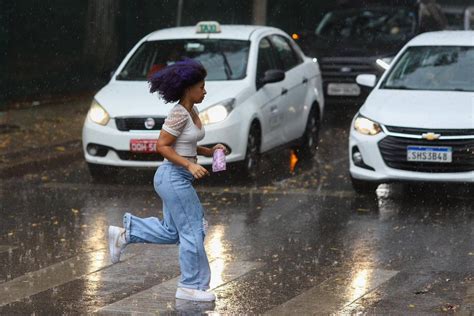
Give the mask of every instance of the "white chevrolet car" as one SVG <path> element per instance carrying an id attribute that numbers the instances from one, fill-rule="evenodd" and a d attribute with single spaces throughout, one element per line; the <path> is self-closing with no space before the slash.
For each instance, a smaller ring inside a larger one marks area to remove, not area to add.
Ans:
<path id="1" fill-rule="evenodd" d="M 357 82 L 361 85 L 375 87 L 353 120 L 350 133 L 349 148 L 350 171 L 355 191 L 368 193 L 373 192 L 378 184 L 396 181 L 418 181 L 474 183 L 474 31 L 445 31 L 422 34 L 410 41 L 398 54 L 377 84 L 374 75 L 358 75 Z"/>
<path id="2" fill-rule="evenodd" d="M 257 26 L 220 25 L 215 22 L 201 22 L 195 27 L 183 27 L 160 30 L 147 35 L 130 51 L 118 68 L 109 83 L 96 94 L 83 126 L 83 150 L 92 176 L 100 178 L 109 167 L 157 167 L 164 158 L 156 153 L 156 144 L 162 124 L 173 104 L 166 104 L 154 94 L 150 94 L 147 78 L 151 73 L 183 58 L 192 58 L 202 63 L 207 70 L 206 86 L 207 94 L 203 103 L 197 105 L 207 135 L 198 145 L 207 146 L 223 143 L 230 149 L 227 162 L 242 162 L 243 170 L 250 176 L 256 176 L 260 154 L 284 144 L 292 144 L 298 146 L 302 153 L 311 156 L 315 153 L 324 104 L 321 76 L 317 61 L 306 57 L 287 34 L 277 28 Z M 199 164 L 210 165 L 213 159 L 205 157 L 198 157 Z"/>

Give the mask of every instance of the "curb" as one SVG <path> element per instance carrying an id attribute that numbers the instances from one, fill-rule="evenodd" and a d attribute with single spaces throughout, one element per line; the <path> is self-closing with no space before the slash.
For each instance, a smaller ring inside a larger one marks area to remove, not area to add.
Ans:
<path id="1" fill-rule="evenodd" d="M 0 159 L 3 160 L 12 160 L 16 162 L 4 164 L 0 167 L 0 177 L 4 178 L 17 177 L 22 176 L 31 172 L 31 169 L 52 169 L 61 163 L 70 162 L 82 158 L 83 156 L 82 144 L 80 140 L 72 141 L 48 147 L 43 147 L 35 149 L 30 149 L 3 155 Z M 22 156 L 30 158 L 26 160 L 21 160 Z M 57 147 L 65 150 L 63 151 L 57 151 Z"/>

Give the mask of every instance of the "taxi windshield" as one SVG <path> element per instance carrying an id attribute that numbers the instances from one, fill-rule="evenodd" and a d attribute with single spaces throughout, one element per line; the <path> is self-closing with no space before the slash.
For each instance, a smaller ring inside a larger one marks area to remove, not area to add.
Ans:
<path id="1" fill-rule="evenodd" d="M 227 80 L 237 80 L 242 79 L 246 76 L 246 72 L 250 42 L 243 40 L 215 39 L 180 39 L 178 40 L 161 40 L 144 42 L 136 51 L 116 78 L 117 80 L 144 81 L 153 73 L 184 58 L 190 58 L 198 61 L 203 64 L 208 74 L 206 78 L 207 81 Z"/>
<path id="2" fill-rule="evenodd" d="M 474 68 L 474 47 L 450 46 L 421 46 L 408 48 L 392 69 L 381 86 L 382 89 L 424 90 L 468 91 L 474 92 L 474 77 L 472 71 Z"/>
<path id="3" fill-rule="evenodd" d="M 365 8 L 361 9 L 339 10 L 327 13 L 319 24 L 316 30 L 316 35 L 324 38 L 363 41 L 400 41 L 405 40 L 407 36 L 413 34 L 415 27 L 415 16 L 414 12 L 405 8 L 380 8 L 374 9 Z"/>

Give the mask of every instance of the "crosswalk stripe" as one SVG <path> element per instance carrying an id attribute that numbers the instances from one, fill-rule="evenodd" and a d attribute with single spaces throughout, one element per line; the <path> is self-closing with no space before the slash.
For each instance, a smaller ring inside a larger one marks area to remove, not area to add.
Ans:
<path id="1" fill-rule="evenodd" d="M 340 312 L 351 314 L 350 311 L 357 303 L 361 298 L 393 277 L 398 273 L 398 271 L 378 269 L 363 269 L 353 273 L 341 272 L 330 278 L 318 285 L 267 312 L 266 315 L 291 315 L 332 314 Z"/>
<path id="2" fill-rule="evenodd" d="M 177 309 L 176 304 L 182 304 L 186 306 L 186 302 L 175 299 L 175 294 L 179 277 L 177 277 L 146 290 L 104 307 L 96 311 L 100 315 L 133 314 L 134 315 L 153 315 L 160 313 L 174 311 Z M 211 262 L 211 273 L 212 277 L 211 284 L 211 288 L 214 289 L 223 285 L 255 269 L 259 268 L 264 264 L 257 262 L 250 262 L 246 261 L 236 262 L 226 262 L 222 259 L 217 259 Z M 188 308 L 187 306 L 180 307 Z"/>
<path id="3" fill-rule="evenodd" d="M 7 252 L 11 251 L 17 248 L 17 247 L 14 246 L 0 245 L 0 253 Z"/>
<path id="4" fill-rule="evenodd" d="M 0 285 L 0 306 L 14 302 L 36 294 L 56 286 L 64 284 L 79 278 L 87 274 L 92 273 L 110 265 L 110 260 L 107 251 L 101 250 L 95 251 L 83 254 L 77 256 L 36 271 L 28 273 Z"/>

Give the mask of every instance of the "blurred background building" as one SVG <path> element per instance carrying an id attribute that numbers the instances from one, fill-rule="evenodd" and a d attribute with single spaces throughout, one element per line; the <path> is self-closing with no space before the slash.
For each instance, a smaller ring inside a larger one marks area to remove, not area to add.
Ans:
<path id="1" fill-rule="evenodd" d="M 97 89 L 109 79 L 111 73 L 123 57 L 139 39 L 154 30 L 179 25 L 193 25 L 202 20 L 216 20 L 223 24 L 263 24 L 279 27 L 291 34 L 303 29 L 314 30 L 317 24 L 326 11 L 345 4 L 350 0 L 329 1 L 290 0 L 222 0 L 216 1 L 196 0 L 19 0 L 2 0 L 0 7 L 0 105 L 7 101 L 32 98 L 63 93 L 73 93 Z M 451 24 L 456 24 L 464 7 L 474 4 L 474 0 L 437 0 L 451 15 L 447 17 Z M 364 0 L 361 5 L 374 1 Z"/>

